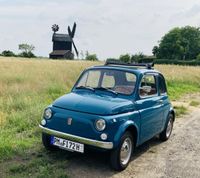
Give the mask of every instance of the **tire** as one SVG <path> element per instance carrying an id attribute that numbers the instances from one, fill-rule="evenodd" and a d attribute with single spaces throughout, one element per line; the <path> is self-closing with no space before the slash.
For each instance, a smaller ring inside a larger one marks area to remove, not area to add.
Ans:
<path id="1" fill-rule="evenodd" d="M 129 132 L 125 132 L 123 136 L 121 137 L 119 146 L 115 149 L 111 151 L 110 156 L 110 164 L 113 169 L 117 171 L 121 171 L 125 169 L 128 165 L 130 161 L 131 156 L 134 149 L 134 143 L 132 134 Z M 126 149 L 129 149 L 128 153 L 125 153 L 127 151 L 123 152 L 123 150 L 122 151 L 123 146 L 125 150 Z M 123 156 L 123 153 L 125 154 Z M 124 156 L 124 158 L 122 157 Z"/>
<path id="2" fill-rule="evenodd" d="M 170 138 L 173 128 L 174 119 L 172 114 L 169 114 L 168 119 L 168 121 L 164 130 L 160 133 L 159 137 L 161 141 L 166 141 Z"/>
<path id="3" fill-rule="evenodd" d="M 51 136 L 45 133 L 42 133 L 42 142 L 45 148 L 50 151 L 54 151 L 58 149 L 58 148 L 50 144 L 50 142 Z"/>

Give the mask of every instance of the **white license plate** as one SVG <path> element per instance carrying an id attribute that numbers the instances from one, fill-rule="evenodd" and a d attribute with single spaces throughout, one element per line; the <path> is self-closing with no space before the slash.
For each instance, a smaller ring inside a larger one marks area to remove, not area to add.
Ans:
<path id="1" fill-rule="evenodd" d="M 84 144 L 82 144 L 75 142 L 60 138 L 52 136 L 51 139 L 51 144 L 59 147 L 65 149 L 72 151 L 81 152 L 79 153 L 84 153 Z"/>

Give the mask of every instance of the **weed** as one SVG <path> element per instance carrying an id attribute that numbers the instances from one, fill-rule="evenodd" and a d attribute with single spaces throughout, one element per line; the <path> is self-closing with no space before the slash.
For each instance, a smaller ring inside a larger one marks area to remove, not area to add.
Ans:
<path id="1" fill-rule="evenodd" d="M 200 102 L 196 101 L 191 101 L 190 104 L 190 106 L 194 106 L 195 107 L 200 105 Z"/>
<path id="2" fill-rule="evenodd" d="M 187 108 L 183 106 L 175 106 L 174 108 L 176 113 L 176 117 L 181 117 L 179 116 L 183 115 L 187 113 Z"/>

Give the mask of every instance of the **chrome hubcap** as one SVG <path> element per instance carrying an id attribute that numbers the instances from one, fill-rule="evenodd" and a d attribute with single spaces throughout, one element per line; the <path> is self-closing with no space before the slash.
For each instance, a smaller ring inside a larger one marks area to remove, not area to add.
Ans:
<path id="1" fill-rule="evenodd" d="M 166 132 L 166 136 L 168 139 L 171 134 L 173 126 L 173 122 L 171 118 L 170 121 L 169 120 Z"/>
<path id="2" fill-rule="evenodd" d="M 132 150 L 132 142 L 130 138 L 126 138 L 123 143 L 121 147 L 120 154 L 120 160 L 122 165 L 126 165 L 128 163 L 131 156 Z"/>

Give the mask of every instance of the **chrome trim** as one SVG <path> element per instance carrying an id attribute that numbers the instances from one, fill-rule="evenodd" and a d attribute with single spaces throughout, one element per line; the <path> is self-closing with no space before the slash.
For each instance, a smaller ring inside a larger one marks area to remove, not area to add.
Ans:
<path id="1" fill-rule="evenodd" d="M 50 129 L 46 128 L 41 125 L 39 125 L 39 126 L 43 132 L 51 135 L 60 137 L 66 139 L 70 139 L 68 140 L 74 141 L 85 144 L 90 145 L 101 148 L 108 149 L 112 149 L 113 147 L 113 143 L 111 142 L 104 142 L 96 140 L 86 138 L 73 135 L 65 133 Z"/>

